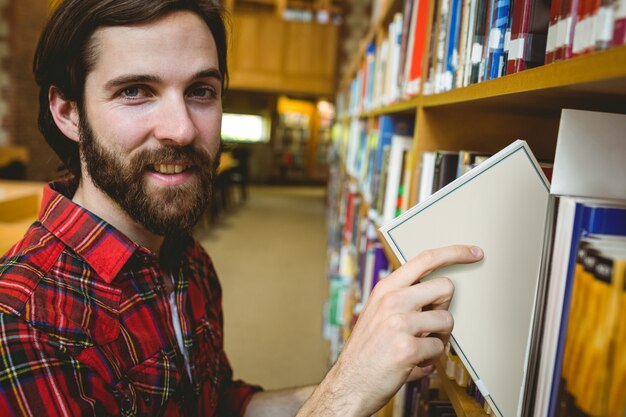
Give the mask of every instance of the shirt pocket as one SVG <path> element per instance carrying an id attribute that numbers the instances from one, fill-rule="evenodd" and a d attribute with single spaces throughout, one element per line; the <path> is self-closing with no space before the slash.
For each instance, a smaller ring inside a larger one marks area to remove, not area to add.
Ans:
<path id="1" fill-rule="evenodd" d="M 113 387 L 114 395 L 118 401 L 121 415 L 144 416 L 159 416 L 169 414 L 173 408 L 180 409 L 184 398 L 182 375 L 174 358 L 162 351 L 160 351 L 151 357 L 127 370 L 122 377 Z"/>

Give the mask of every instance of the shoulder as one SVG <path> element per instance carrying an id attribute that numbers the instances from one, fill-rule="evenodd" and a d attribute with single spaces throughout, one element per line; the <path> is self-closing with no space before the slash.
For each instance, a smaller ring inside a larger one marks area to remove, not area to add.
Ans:
<path id="1" fill-rule="evenodd" d="M 52 268 L 63 251 L 65 245 L 39 223 L 35 222 L 27 232 L 23 239 L 15 244 L 4 256 L 0 257 L 0 311 L 9 312 L 15 314 L 19 313 L 39 284 L 41 280 Z"/>

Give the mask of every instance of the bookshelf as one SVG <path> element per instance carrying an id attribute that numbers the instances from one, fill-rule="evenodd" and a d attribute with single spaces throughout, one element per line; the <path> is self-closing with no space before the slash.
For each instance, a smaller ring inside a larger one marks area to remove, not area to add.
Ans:
<path id="1" fill-rule="evenodd" d="M 452 380 L 446 378 L 445 373 L 444 366 L 441 361 L 436 364 L 437 371 L 441 376 L 441 383 L 449 399 L 454 407 L 457 417 L 484 417 L 486 415 L 482 407 L 461 388 L 455 384 Z"/>
<path id="2" fill-rule="evenodd" d="M 390 117 L 396 120 L 409 120 L 414 123 L 409 201 L 409 206 L 418 203 L 420 166 L 420 159 L 424 153 L 445 149 L 451 151 L 470 150 L 493 154 L 518 139 L 526 140 L 539 161 L 553 161 L 562 109 L 575 109 L 626 114 L 626 44 L 546 64 L 533 68 L 437 93 L 425 94 L 423 87 L 419 94 L 411 96 L 403 95 L 384 104 L 369 106 L 362 100 L 354 105 L 354 82 L 362 76 L 367 64 L 369 45 L 375 45 L 378 50 L 389 35 L 390 26 L 396 14 L 405 10 L 405 0 L 389 0 L 380 4 L 380 12 L 362 41 L 356 57 L 351 63 L 344 79 L 340 80 L 337 101 L 338 110 L 334 133 L 337 169 L 330 186 L 334 188 L 338 208 L 329 214 L 343 216 L 350 210 L 342 200 L 347 193 L 362 196 L 358 212 L 340 225 L 345 229 L 345 222 L 350 220 L 354 225 L 350 234 L 352 242 L 342 243 L 351 247 L 357 285 L 360 281 L 359 269 L 362 242 L 353 236 L 364 221 L 376 228 L 382 226 L 380 217 L 371 214 L 374 204 L 364 198 L 368 175 L 362 168 L 367 162 L 359 161 L 357 173 L 349 158 L 352 152 L 349 148 L 359 143 L 358 136 L 369 136 L 383 117 Z M 483 416 L 488 415 L 463 390 L 447 379 L 438 363 L 444 386 L 458 416 Z M 436 20 L 434 4 L 443 0 L 431 0 L 421 76 L 422 84 L 428 80 L 431 27 Z M 392 268 L 399 266 L 388 249 L 384 247 Z M 368 139 L 361 139 L 360 144 L 366 148 L 361 156 L 367 158 Z M 358 290 L 351 295 L 348 284 L 348 297 L 358 297 Z M 365 86 L 355 95 L 364 95 Z"/>

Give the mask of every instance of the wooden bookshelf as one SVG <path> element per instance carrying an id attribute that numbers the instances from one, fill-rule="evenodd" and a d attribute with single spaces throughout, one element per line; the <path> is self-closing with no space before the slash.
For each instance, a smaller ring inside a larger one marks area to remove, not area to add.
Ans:
<path id="1" fill-rule="evenodd" d="M 487 414 L 476 400 L 472 398 L 460 387 L 453 381 L 447 378 L 446 375 L 444 366 L 440 361 L 436 364 L 436 368 L 440 376 L 442 386 L 443 386 L 449 399 L 453 406 L 458 417 L 485 417 Z"/>
<path id="2" fill-rule="evenodd" d="M 422 74 L 422 94 L 379 107 L 356 110 L 350 107 L 351 82 L 364 67 L 367 45 L 373 43 L 378 47 L 385 42 L 389 25 L 395 13 L 403 11 L 404 1 L 394 0 L 383 0 L 380 12 L 361 42 L 359 50 L 339 84 L 339 93 L 345 106 L 339 109 L 337 121 L 345 149 L 350 140 L 363 142 L 363 135 L 370 135 L 370 126 L 376 126 L 381 116 L 392 116 L 394 120 L 409 119 L 414 120 L 413 162 L 417 168 L 423 152 L 471 150 L 494 154 L 519 138 L 526 141 L 539 161 L 550 161 L 554 159 L 562 109 L 574 109 L 626 114 L 626 45 L 613 47 L 606 50 L 555 62 L 501 77 L 436 94 L 425 95 L 423 86 L 428 74 L 428 49 L 431 44 L 429 38 L 431 30 L 427 29 L 426 49 Z M 442 384 L 459 417 L 486 417 L 481 406 L 453 382 L 445 378 L 444 366 L 439 363 L 437 367 L 442 376 Z M 417 203 L 419 169 L 414 169 L 411 174 L 412 182 L 409 207 Z M 386 254 L 395 269 L 398 265 L 389 247 L 380 239 Z M 434 13 L 431 0 L 428 22 L 432 25 Z M 361 85 L 353 90 L 369 89 Z M 358 125 L 356 134 L 349 130 Z"/>

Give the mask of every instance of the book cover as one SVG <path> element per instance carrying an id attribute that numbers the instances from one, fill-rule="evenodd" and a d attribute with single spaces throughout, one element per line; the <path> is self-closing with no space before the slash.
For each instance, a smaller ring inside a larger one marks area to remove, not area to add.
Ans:
<path id="1" fill-rule="evenodd" d="M 607 178 L 626 178 L 626 165 L 623 159 L 626 154 L 626 142 L 623 135 L 626 130 L 626 115 L 620 114 L 564 109 L 561 114 L 553 172 L 552 193 L 558 195 L 581 196 L 606 199 L 623 200 L 626 195 L 626 181 L 607 181 Z M 587 169 L 581 170 L 580 167 L 594 167 L 594 169 Z M 589 141 L 590 137 L 597 138 L 593 141 Z M 601 139 L 602 146 L 598 145 Z"/>
<path id="2" fill-rule="evenodd" d="M 404 263 L 425 249 L 459 243 L 475 244 L 483 248 L 486 257 L 480 264 L 455 266 L 436 271 L 433 275 L 449 277 L 455 284 L 455 296 L 450 307 L 455 319 L 451 343 L 494 413 L 499 416 L 520 416 L 528 355 L 532 338 L 531 331 L 535 313 L 535 300 L 540 283 L 541 259 L 545 227 L 548 219 L 549 185 L 525 141 L 516 141 L 473 170 L 462 176 L 380 229 L 382 235 L 400 262 Z"/>
<path id="3" fill-rule="evenodd" d="M 456 73 L 454 77 L 455 79 L 455 88 L 460 88 L 464 86 L 465 78 L 465 72 L 468 66 L 467 63 L 469 58 L 468 51 L 470 49 L 467 44 L 471 44 L 471 39 L 468 35 L 473 32 L 469 30 L 475 11 L 472 9 L 476 3 L 475 0 L 463 0 L 462 3 L 461 22 L 459 32 L 458 57 L 458 63 Z"/>
<path id="4" fill-rule="evenodd" d="M 484 262 L 473 265 L 458 265 L 435 272 L 437 276 L 445 275 L 455 283 L 456 291 L 450 310 L 456 318 L 451 343 L 490 406 L 498 416 L 516 416 L 521 408 L 520 397 L 524 387 L 535 299 L 540 276 L 541 256 L 549 195 L 549 185 L 525 141 L 516 141 L 473 170 L 449 184 L 381 229 L 381 233 L 402 264 L 425 249 L 457 243 L 478 244 L 485 252 Z"/>

